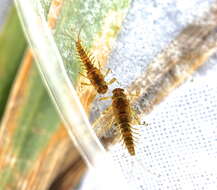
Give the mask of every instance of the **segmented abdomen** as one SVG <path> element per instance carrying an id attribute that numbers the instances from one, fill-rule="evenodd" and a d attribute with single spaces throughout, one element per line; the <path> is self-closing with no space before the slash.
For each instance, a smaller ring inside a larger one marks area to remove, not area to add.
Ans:
<path id="1" fill-rule="evenodd" d="M 105 82 L 103 74 L 101 73 L 99 69 L 94 66 L 93 61 L 85 50 L 82 46 L 80 42 L 78 42 L 80 41 L 76 42 L 76 48 L 80 58 L 87 72 L 87 77 L 90 81 L 92 85 L 93 85 L 97 92 L 103 94 L 107 92 L 108 87 L 106 82 Z"/>
<path id="2" fill-rule="evenodd" d="M 80 43 L 81 42 L 76 42 L 76 47 L 79 57 L 81 60 L 81 61 L 84 65 L 87 71 L 88 70 L 89 70 L 93 68 L 93 66 L 87 52 L 85 50 Z"/>
<path id="3" fill-rule="evenodd" d="M 132 133 L 131 126 L 129 123 L 122 123 L 118 125 L 120 126 L 119 127 L 121 131 L 123 142 L 124 140 L 124 145 L 125 143 L 127 150 L 128 148 L 128 151 L 132 156 L 136 154 L 135 153 L 134 142 Z"/>
<path id="4" fill-rule="evenodd" d="M 112 100 L 113 98 L 112 106 L 116 121 L 117 124 L 120 129 L 121 135 L 122 135 L 122 139 L 128 150 L 128 151 L 131 155 L 135 155 L 134 141 L 132 133 L 131 118 L 131 114 L 129 102 L 127 99 L 126 95 L 123 92 L 123 90 L 118 88 L 118 89 L 113 90 L 113 95 Z"/>

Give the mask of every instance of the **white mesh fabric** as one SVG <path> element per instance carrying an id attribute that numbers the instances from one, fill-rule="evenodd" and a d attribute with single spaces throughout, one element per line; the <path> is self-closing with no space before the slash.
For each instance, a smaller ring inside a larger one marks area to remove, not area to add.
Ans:
<path id="1" fill-rule="evenodd" d="M 126 151 L 122 151 L 123 147 L 119 145 L 114 148 L 114 158 L 125 175 L 137 189 L 206 189 L 217 189 L 217 183 L 217 109 L 217 88 L 216 77 L 217 65 L 210 70 L 207 70 L 204 75 L 197 74 L 193 77 L 193 81 L 189 80 L 183 85 L 177 89 L 148 116 L 144 119 L 149 123 L 149 127 L 140 128 L 141 132 L 137 146 L 137 159 L 141 161 L 144 165 L 139 168 L 139 162 L 135 168 L 132 163 L 129 163 L 131 159 L 127 155 Z M 141 167 L 144 167 L 152 172 L 161 175 L 159 177 L 149 174 Z M 212 62 L 217 61 L 214 58 L 206 64 L 202 70 L 206 68 Z M 147 179 L 147 175 L 153 177 Z"/>

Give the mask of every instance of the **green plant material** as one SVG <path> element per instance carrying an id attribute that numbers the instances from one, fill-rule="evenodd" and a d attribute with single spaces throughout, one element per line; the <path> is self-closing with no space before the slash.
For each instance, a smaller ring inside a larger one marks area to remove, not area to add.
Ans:
<path id="1" fill-rule="evenodd" d="M 84 1 L 80 0 L 70 0 L 64 2 L 61 13 L 57 23 L 55 34 L 56 41 L 62 56 L 65 64 L 70 74 L 72 81 L 73 81 L 77 78 L 77 74 L 80 69 L 80 63 L 76 55 L 75 44 L 75 40 L 77 40 L 78 33 L 81 28 L 81 34 L 80 39 L 85 48 L 93 53 L 102 66 L 107 62 L 108 55 L 111 51 L 112 47 L 112 43 L 116 38 L 119 31 L 121 27 L 122 22 L 130 6 L 131 0 L 106 0 L 102 1 L 88 0 Z"/>
<path id="2" fill-rule="evenodd" d="M 43 147 L 46 145 L 50 137 L 60 124 L 60 120 L 52 103 L 48 96 L 47 92 L 43 85 L 38 72 L 34 64 L 31 69 L 30 76 L 28 79 L 28 84 L 26 84 L 25 94 L 23 97 L 23 103 L 19 111 L 20 112 L 20 116 L 17 121 L 17 127 L 15 131 L 14 130 L 13 143 L 14 149 L 19 150 L 19 155 L 22 161 L 23 159 L 22 165 L 20 165 L 21 171 L 25 171 L 27 164 L 24 158 L 28 158 L 28 161 L 34 160 Z M 38 93 L 33 93 L 35 91 Z"/>
<path id="3" fill-rule="evenodd" d="M 7 20 L 2 31 L 0 33 L 0 118 L 2 116 L 12 84 L 14 80 L 15 75 L 20 63 L 23 56 L 24 51 L 26 47 L 26 40 L 25 40 L 15 8 L 13 7 L 11 10 Z"/>
<path id="4" fill-rule="evenodd" d="M 6 110 L 0 131 L 1 139 L 3 143 L 1 150 L 0 164 L 2 169 L 0 172 L 0 189 L 5 189 L 9 185 L 19 190 L 17 182 L 29 175 L 34 165 L 37 160 L 47 147 L 52 137 L 60 126 L 60 120 L 52 103 L 48 96 L 47 92 L 43 85 L 38 72 L 34 64 L 24 62 L 20 72 L 17 77 L 15 85 L 18 85 L 13 90 L 11 98 L 9 99 L 11 107 Z"/>

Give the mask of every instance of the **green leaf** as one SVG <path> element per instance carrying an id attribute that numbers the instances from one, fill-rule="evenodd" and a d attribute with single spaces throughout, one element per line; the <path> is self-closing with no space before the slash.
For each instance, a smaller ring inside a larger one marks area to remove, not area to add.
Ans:
<path id="1" fill-rule="evenodd" d="M 19 150 L 19 159 L 23 160 L 22 165 L 20 165 L 21 171 L 25 170 L 28 162 L 35 159 L 38 154 L 47 144 L 50 138 L 60 124 L 60 120 L 43 84 L 35 64 L 31 67 L 29 79 L 28 78 L 25 90 L 26 93 L 23 97 L 23 102 L 21 107 L 18 111 L 19 111 L 20 116 L 17 120 L 17 127 L 15 131 L 14 130 L 13 143 L 14 149 Z"/>
<path id="2" fill-rule="evenodd" d="M 17 189 L 17 175 L 19 175 L 19 180 L 22 180 L 26 176 L 30 175 L 33 167 L 37 161 L 46 149 L 52 138 L 61 127 L 60 123 L 61 123 L 60 119 L 49 97 L 34 63 L 29 66 L 28 69 L 24 68 L 26 63 L 25 62 L 17 78 L 17 82 L 21 77 L 20 86 L 16 87 L 17 91 L 15 96 L 9 99 L 12 107 L 7 109 L 7 115 L 3 119 L 3 123 L 0 130 L 1 139 L 4 145 L 1 150 L 0 165 L 2 165 L 0 173 L 0 189 L 4 189 L 10 185 Z M 56 147 L 52 147 L 53 151 L 54 151 Z M 7 129 L 6 134 L 4 131 Z M 7 119 L 9 115 L 10 119 Z"/>
<path id="3" fill-rule="evenodd" d="M 2 116 L 12 84 L 14 80 L 15 75 L 20 63 L 23 56 L 24 51 L 26 47 L 26 42 L 16 11 L 14 7 L 11 10 L 5 25 L 3 29 L 0 34 L 0 118 Z"/>

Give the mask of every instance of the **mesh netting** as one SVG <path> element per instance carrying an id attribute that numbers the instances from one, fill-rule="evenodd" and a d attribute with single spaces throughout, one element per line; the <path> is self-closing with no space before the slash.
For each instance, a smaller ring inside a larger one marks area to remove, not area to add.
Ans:
<path id="1" fill-rule="evenodd" d="M 142 127 L 137 149 L 137 158 L 144 165 L 136 165 L 131 162 L 129 157 L 123 150 L 123 146 L 117 145 L 114 149 L 114 158 L 123 172 L 129 180 L 139 189 L 216 189 L 217 185 L 217 170 L 216 166 L 217 152 L 217 130 L 216 126 L 217 114 L 216 104 L 217 100 L 217 92 L 216 75 L 213 69 L 217 70 L 217 67 L 213 67 L 211 72 L 207 71 L 206 74 L 196 76 L 177 89 L 147 117 L 145 118 L 149 125 L 148 127 Z M 157 175 L 148 174 L 144 167 Z M 207 63 L 207 66 L 211 62 L 217 61 L 217 59 L 213 59 Z M 152 177 L 147 179 L 147 175 Z"/>

